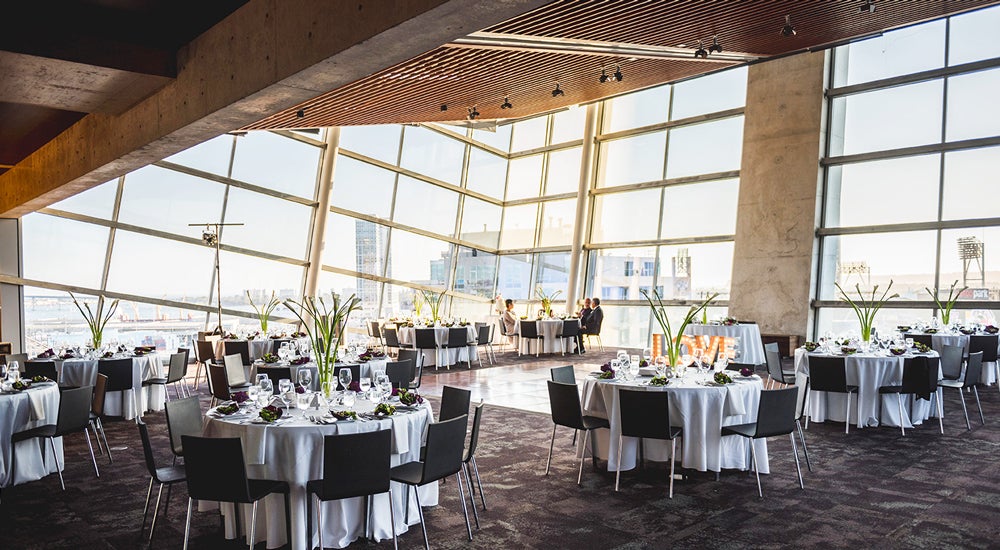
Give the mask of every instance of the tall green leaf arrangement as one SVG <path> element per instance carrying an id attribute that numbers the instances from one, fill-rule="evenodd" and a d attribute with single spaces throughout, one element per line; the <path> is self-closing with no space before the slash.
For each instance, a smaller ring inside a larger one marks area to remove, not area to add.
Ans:
<path id="1" fill-rule="evenodd" d="M 682 322 L 675 333 L 668 317 L 666 306 L 663 302 L 658 292 L 654 288 L 652 298 L 646 289 L 639 290 L 650 305 L 653 314 L 660 326 L 665 338 L 665 350 L 667 358 L 671 367 L 677 367 L 681 353 L 684 330 L 692 321 L 700 311 L 704 309 L 719 296 L 715 292 L 699 304 L 690 306 Z"/>
<path id="2" fill-rule="evenodd" d="M 269 319 L 273 311 L 282 303 L 276 297 L 275 293 L 273 291 L 267 302 L 258 306 L 254 303 L 249 290 L 246 293 L 251 306 L 257 314 L 260 324 L 262 336 L 267 336 L 268 324 Z"/>
<path id="3" fill-rule="evenodd" d="M 961 293 L 969 288 L 964 286 L 956 292 L 956 288 L 958 284 L 957 278 L 950 287 L 948 297 L 944 305 L 938 300 L 938 290 L 936 287 L 933 291 L 925 286 L 925 289 L 931 296 L 937 307 L 941 312 L 941 322 L 947 326 L 950 322 L 950 315 L 953 308 Z"/>
<path id="4" fill-rule="evenodd" d="M 859 284 L 855 284 L 855 290 L 858 296 L 858 301 L 853 300 L 839 284 L 834 283 L 840 294 L 840 299 L 850 305 L 857 315 L 860 325 L 862 340 L 866 342 L 870 341 L 875 316 L 878 312 L 888 301 L 899 297 L 898 293 L 893 293 L 890 297 L 889 293 L 893 284 L 891 279 L 882 294 L 878 296 L 879 285 L 874 286 L 869 297 L 862 292 Z"/>
<path id="5" fill-rule="evenodd" d="M 333 372 L 337 357 L 339 344 L 343 339 L 343 334 L 351 313 L 360 308 L 360 299 L 353 294 L 348 298 L 343 300 L 336 294 L 331 291 L 329 304 L 323 297 L 303 297 L 301 301 L 287 299 L 285 303 L 301 323 L 310 341 L 313 351 L 313 360 L 316 364 L 319 375 L 320 388 L 326 391 L 333 378 Z"/>
<path id="6" fill-rule="evenodd" d="M 96 310 L 92 310 L 89 303 L 84 302 L 83 307 L 71 291 L 70 294 L 73 302 L 85 319 L 91 334 L 91 341 L 92 345 L 95 350 L 100 349 L 103 337 L 103 331 L 107 324 L 113 316 L 119 304 L 119 299 L 114 299 L 106 312 L 104 309 L 105 301 L 103 296 L 98 297 Z"/>
<path id="7" fill-rule="evenodd" d="M 420 290 L 424 303 L 430 306 L 432 321 L 437 322 L 440 318 L 440 308 L 443 303 L 446 291 L 442 291 L 438 293 L 426 290 Z"/>
<path id="8" fill-rule="evenodd" d="M 557 290 L 551 293 L 547 293 L 541 285 L 537 285 L 535 292 L 541 303 L 542 308 L 546 316 L 551 317 L 551 304 L 562 292 L 561 290 Z"/>

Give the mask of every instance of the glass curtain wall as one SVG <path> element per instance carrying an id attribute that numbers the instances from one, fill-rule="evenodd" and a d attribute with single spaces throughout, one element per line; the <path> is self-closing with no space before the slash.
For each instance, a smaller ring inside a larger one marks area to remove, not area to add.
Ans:
<path id="1" fill-rule="evenodd" d="M 995 324 L 1000 296 L 1000 266 L 991 247 L 1000 246 L 1000 211 L 992 197 L 998 188 L 995 175 L 1000 168 L 1000 108 L 994 99 L 1000 87 L 1000 46 L 987 38 L 1000 24 L 1000 8 L 994 7 L 890 32 L 881 37 L 835 48 L 831 72 L 828 154 L 825 160 L 825 199 L 822 221 L 816 335 L 856 331 L 855 314 L 838 300 L 837 283 L 854 294 L 855 285 L 869 294 L 876 284 L 883 290 L 890 282 L 900 297 L 879 313 L 876 324 L 884 331 L 920 320 L 927 322 L 938 313 L 927 289 L 938 288 L 943 302 L 952 284 L 967 288 L 960 296 L 951 321 Z"/>

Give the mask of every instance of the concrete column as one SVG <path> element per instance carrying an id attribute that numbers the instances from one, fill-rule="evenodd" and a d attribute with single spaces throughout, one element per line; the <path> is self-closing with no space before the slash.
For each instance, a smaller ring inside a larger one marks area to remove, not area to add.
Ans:
<path id="1" fill-rule="evenodd" d="M 814 292 L 817 245 L 815 234 L 819 219 L 821 180 L 820 160 L 824 142 L 826 52 L 795 55 L 749 66 L 738 210 L 729 314 L 737 318 L 758 321 L 762 334 L 789 334 L 804 337 L 811 323 L 810 300 Z"/>
<path id="2" fill-rule="evenodd" d="M 597 124 L 597 103 L 591 103 L 587 107 L 581 156 L 581 166 L 577 200 L 577 206 L 568 277 L 568 284 L 566 298 L 566 313 L 573 313 L 577 310 L 576 303 L 578 296 L 583 293 L 579 291 L 582 284 L 580 280 L 581 266 L 583 259 L 583 244 L 587 222 L 587 212 L 589 205 L 589 190 L 592 184 L 594 169 L 593 165 Z"/>
<path id="3" fill-rule="evenodd" d="M 0 285 L 0 341 L 12 343 L 12 353 L 20 353 L 24 351 L 23 294 L 23 286 L 5 283 Z M 11 276 L 22 277 L 20 218 L 10 219 L 0 219 L 0 273 Z"/>
<path id="4" fill-rule="evenodd" d="M 308 258 L 309 264 L 307 268 L 303 292 L 304 296 L 316 296 L 323 258 L 327 221 L 329 217 L 332 193 L 332 182 L 335 169 L 336 160 L 339 155 L 339 144 L 341 131 L 339 127 L 332 127 L 327 129 L 324 151 L 317 196 L 318 204 L 314 217 Z"/>

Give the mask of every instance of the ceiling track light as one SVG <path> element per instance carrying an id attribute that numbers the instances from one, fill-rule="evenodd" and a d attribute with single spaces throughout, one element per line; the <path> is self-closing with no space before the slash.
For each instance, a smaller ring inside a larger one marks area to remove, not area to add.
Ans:
<path id="1" fill-rule="evenodd" d="M 299 109 L 296 113 L 296 117 L 299 118 L 304 118 L 305 114 L 305 110 L 303 109 Z"/>
<path id="2" fill-rule="evenodd" d="M 862 4 L 859 8 L 858 13 L 874 13 L 875 9 L 874 0 L 864 0 Z"/>
<path id="3" fill-rule="evenodd" d="M 602 83 L 606 83 L 609 79 L 610 77 L 606 74 L 606 69 L 602 68 L 600 77 L 599 78 L 599 82 Z"/>
<path id="4" fill-rule="evenodd" d="M 553 89 L 551 93 L 552 97 L 556 97 L 563 96 L 565 95 L 563 90 L 560 89 L 560 87 L 559 83 L 556 83 L 556 85 L 554 89 Z"/>
<path id="5" fill-rule="evenodd" d="M 508 95 L 507 97 L 506 95 L 504 101 L 499 108 L 504 109 L 512 109 L 513 105 L 510 103 Z"/>
<path id="6" fill-rule="evenodd" d="M 702 41 L 699 40 L 698 47 L 694 53 L 694 58 L 700 58 L 704 59 L 708 57 L 708 51 L 703 48 Z"/>
<path id="7" fill-rule="evenodd" d="M 782 28 L 780 32 L 781 36 L 790 37 L 797 35 L 795 27 L 791 23 L 791 16 L 786 14 L 785 20 L 785 24 Z"/>
<path id="8" fill-rule="evenodd" d="M 616 65 L 616 71 L 613 75 L 616 81 L 621 82 L 623 79 L 623 75 L 620 69 L 620 66 Z"/>
<path id="9" fill-rule="evenodd" d="M 709 46 L 708 51 L 710 53 L 723 53 L 723 48 L 718 42 L 718 37 L 716 34 L 713 38 L 713 43 Z"/>
<path id="10" fill-rule="evenodd" d="M 475 120 L 478 116 L 479 118 L 480 114 L 475 106 L 468 108 L 468 119 L 471 120 Z"/>

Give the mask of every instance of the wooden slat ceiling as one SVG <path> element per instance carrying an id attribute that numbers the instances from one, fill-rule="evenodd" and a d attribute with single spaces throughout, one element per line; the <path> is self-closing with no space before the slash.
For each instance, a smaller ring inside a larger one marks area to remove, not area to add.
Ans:
<path id="1" fill-rule="evenodd" d="M 481 120 L 517 118 L 600 99 L 729 67 L 739 62 L 726 63 L 715 60 L 638 58 L 629 56 L 472 47 L 462 44 L 447 44 L 391 68 L 249 125 L 243 130 L 300 128 L 373 124 L 458 121 L 466 119 L 469 108 L 475 106 Z M 810 50 L 908 25 L 999 3 L 995 0 L 874 0 L 875 13 L 858 13 L 863 0 L 803 0 L 647 1 L 558 1 L 482 31 L 486 33 L 662 47 L 695 49 L 700 40 L 707 49 L 715 35 L 726 53 L 739 52 L 761 60 Z M 622 82 L 598 82 L 602 67 L 612 74 L 619 65 L 625 77 Z M 780 35 L 788 14 L 798 34 L 790 38 Z M 566 95 L 555 97 L 550 94 L 557 82 Z M 501 110 L 505 96 L 515 107 Z"/>

